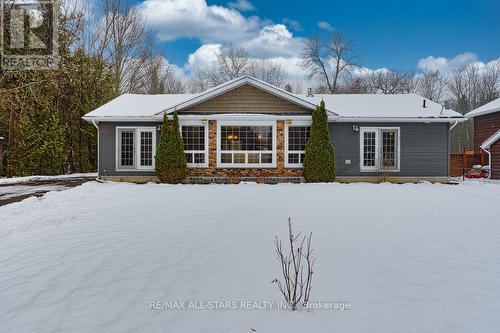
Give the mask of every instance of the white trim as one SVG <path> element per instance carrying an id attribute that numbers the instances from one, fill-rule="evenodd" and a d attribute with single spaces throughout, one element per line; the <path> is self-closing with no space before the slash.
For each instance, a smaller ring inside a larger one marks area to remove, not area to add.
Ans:
<path id="1" fill-rule="evenodd" d="M 360 172 L 366 172 L 377 173 L 382 172 L 395 173 L 400 172 L 401 164 L 400 165 L 401 149 L 401 131 L 400 127 L 360 127 L 359 136 L 359 160 Z M 381 134 L 383 130 L 397 130 L 397 168 L 395 169 L 381 170 L 380 165 L 380 155 L 382 147 Z M 375 166 L 364 166 L 364 132 L 375 132 Z"/>
<path id="2" fill-rule="evenodd" d="M 253 86 L 276 96 L 282 98 L 312 111 L 317 107 L 315 104 L 296 96 L 282 89 L 252 77 L 248 76 L 244 76 L 227 82 L 201 93 L 194 97 L 185 101 L 181 102 L 155 114 L 158 115 L 165 113 L 165 112 L 170 113 L 176 110 L 178 111 L 203 102 L 246 84 Z"/>
<path id="3" fill-rule="evenodd" d="M 204 151 L 205 157 L 205 163 L 189 163 L 186 165 L 190 168 L 207 168 L 209 165 L 209 125 L 208 120 L 183 120 L 179 119 L 179 127 L 181 136 L 182 138 L 182 126 L 204 126 L 205 147 Z M 185 153 L 199 153 L 203 151 L 193 151 L 185 150 Z"/>
<path id="4" fill-rule="evenodd" d="M 150 116 L 146 117 L 131 117 L 115 116 L 117 117 L 111 116 L 101 116 L 95 117 L 89 116 L 85 116 L 81 118 L 83 119 L 92 122 L 92 121 L 99 122 L 160 122 L 162 118 Z"/>
<path id="5" fill-rule="evenodd" d="M 196 115 L 192 114 L 182 115 L 184 114 L 178 115 L 180 121 L 210 120 L 223 121 L 273 121 L 282 120 L 305 121 L 312 121 L 312 115 L 284 115 L 262 114 L 256 114 L 228 113 L 224 114 L 204 114 Z"/>
<path id="6" fill-rule="evenodd" d="M 464 122 L 470 120 L 467 118 L 452 117 L 430 118 L 416 118 L 394 117 L 352 117 L 328 116 L 328 122 L 391 122 L 414 123 L 445 123 Z M 267 120 L 271 119 L 278 120 L 284 120 L 294 118 L 311 118 L 311 116 L 305 115 L 283 115 L 261 114 L 204 114 L 202 115 L 179 115 L 180 120 L 184 119 L 188 120 L 193 119 L 201 119 L 216 120 L 221 119 L 230 120 L 242 120 L 246 119 L 259 120 Z M 163 118 L 163 114 L 146 117 L 96 117 L 83 117 L 81 118 L 87 121 L 104 122 L 161 122 Z"/>
<path id="7" fill-rule="evenodd" d="M 291 124 L 289 124 L 289 121 L 285 121 L 284 146 L 285 144 L 284 151 L 284 162 L 285 168 L 302 168 L 304 164 L 298 163 L 300 164 L 290 164 L 288 161 L 288 156 L 289 152 L 288 148 L 289 136 L 289 130 L 288 132 L 289 127 L 303 127 L 307 126 L 311 127 L 312 125 L 312 120 L 301 120 L 297 121 L 293 120 Z M 297 151 L 290 151 L 293 153 L 303 153 L 305 152 Z"/>
<path id="8" fill-rule="evenodd" d="M 97 130 L 97 178 L 101 177 L 100 176 L 100 156 L 99 158 L 100 152 L 100 132 L 98 124 L 93 120 L 92 119 L 92 123 Z"/>
<path id="9" fill-rule="evenodd" d="M 156 136 L 157 132 L 156 127 L 146 126 L 148 127 L 126 126 L 116 126 L 115 131 L 115 171 L 120 172 L 148 171 L 154 171 L 155 167 L 156 145 Z M 120 150 L 120 141 L 119 130 L 134 130 L 134 164 L 133 168 L 120 168 L 120 158 L 119 154 Z M 141 148 L 140 143 L 140 132 L 152 132 L 152 166 L 140 166 L 140 152 Z"/>
<path id="10" fill-rule="evenodd" d="M 276 121 L 230 121 L 217 121 L 217 168 L 259 168 L 263 169 L 270 168 L 276 168 L 277 162 L 277 140 Z M 272 151 L 221 151 L 221 126 L 272 126 L 272 131 L 273 147 Z M 272 163 L 266 164 L 252 164 L 244 163 L 246 164 L 223 163 L 221 161 L 221 153 L 244 153 L 246 157 L 250 153 L 257 153 L 261 154 L 263 153 L 272 154 Z"/>
<path id="11" fill-rule="evenodd" d="M 499 130 L 490 137 L 483 142 L 480 147 L 484 149 L 489 149 L 492 144 L 493 144 L 500 139 L 500 130 Z"/>
<path id="12" fill-rule="evenodd" d="M 428 118 L 415 118 L 393 117 L 333 117 L 329 117 L 327 122 L 396 122 L 427 123 L 446 123 L 463 122 L 469 120 L 465 118 L 453 117 Z"/>

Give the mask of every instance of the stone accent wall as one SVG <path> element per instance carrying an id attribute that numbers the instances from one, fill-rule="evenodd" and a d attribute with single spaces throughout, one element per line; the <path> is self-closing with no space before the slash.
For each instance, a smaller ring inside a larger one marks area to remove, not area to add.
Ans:
<path id="1" fill-rule="evenodd" d="M 184 114 L 189 113 L 261 113 L 269 114 L 270 113 L 279 114 L 311 114 L 311 110 L 290 102 L 280 97 L 276 96 L 247 84 L 205 101 L 180 112 Z"/>
<path id="2" fill-rule="evenodd" d="M 303 173 L 301 168 L 285 168 L 285 122 L 281 120 L 277 121 L 276 130 L 277 141 L 276 144 L 276 168 L 217 168 L 217 122 L 214 120 L 209 120 L 209 168 L 190 168 L 188 174 L 190 178 L 203 177 L 211 177 L 224 178 L 231 182 L 238 182 L 243 178 L 254 178 L 259 182 L 270 182 L 269 177 L 288 178 L 292 178 L 303 177 Z"/>

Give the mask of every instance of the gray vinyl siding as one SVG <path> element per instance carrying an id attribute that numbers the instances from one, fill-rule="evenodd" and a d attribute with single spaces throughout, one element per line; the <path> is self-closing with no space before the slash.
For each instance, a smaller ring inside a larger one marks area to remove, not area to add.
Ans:
<path id="1" fill-rule="evenodd" d="M 116 162 L 116 127 L 124 126 L 127 127 L 155 127 L 161 123 L 147 122 L 121 122 L 117 123 L 105 122 L 100 122 L 99 127 L 99 176 L 154 176 L 155 174 L 154 170 L 152 171 L 137 170 L 117 171 Z M 159 133 L 157 130 L 156 135 L 156 139 L 157 145 L 159 140 Z"/>
<path id="2" fill-rule="evenodd" d="M 355 123 L 360 127 L 400 127 L 400 133 L 401 152 L 400 159 L 400 171 L 390 173 L 394 176 L 409 177 L 425 176 L 432 177 L 447 177 L 449 173 L 449 123 Z M 353 131 L 353 127 L 354 123 L 330 123 L 329 128 L 331 139 L 335 149 L 337 173 L 338 176 L 376 176 L 380 173 L 360 172 L 360 132 Z M 346 160 L 350 160 L 352 164 L 346 164 Z"/>
<path id="3" fill-rule="evenodd" d="M 449 173 L 449 123 L 443 123 L 355 123 L 361 127 L 399 127 L 401 147 L 400 172 L 390 173 L 395 176 L 410 177 L 426 176 L 431 177 L 447 177 Z M 360 150 L 359 133 L 352 130 L 353 123 L 329 123 L 330 134 L 336 153 L 337 176 L 376 176 L 380 174 L 360 171 Z M 99 125 L 99 176 L 155 176 L 154 171 L 143 171 L 139 170 L 121 171 L 116 171 L 116 126 L 146 127 L 156 126 L 161 123 L 129 122 L 111 123 L 102 121 Z M 351 165 L 346 164 L 345 160 L 351 160 Z M 156 135 L 157 145 L 159 138 L 159 131 Z"/>

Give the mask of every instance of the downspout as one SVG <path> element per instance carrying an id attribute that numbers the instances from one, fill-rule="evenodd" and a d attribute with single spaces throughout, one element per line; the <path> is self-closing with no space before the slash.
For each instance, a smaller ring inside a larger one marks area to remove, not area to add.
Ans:
<path id="1" fill-rule="evenodd" d="M 488 179 L 491 179 L 491 152 L 482 147 L 481 148 L 482 150 L 488 154 L 488 164 L 489 166 Z"/>
<path id="2" fill-rule="evenodd" d="M 457 127 L 458 121 L 454 121 L 456 122 L 450 127 L 449 131 L 450 133 L 452 129 L 453 131 L 453 129 L 456 125 Z"/>
<path id="3" fill-rule="evenodd" d="M 100 147 L 99 132 L 99 128 L 94 119 L 93 118 L 92 123 L 97 130 L 97 150 L 98 148 L 97 155 L 97 169 L 98 173 L 97 178 L 98 180 L 100 177 L 100 172 L 99 155 Z"/>

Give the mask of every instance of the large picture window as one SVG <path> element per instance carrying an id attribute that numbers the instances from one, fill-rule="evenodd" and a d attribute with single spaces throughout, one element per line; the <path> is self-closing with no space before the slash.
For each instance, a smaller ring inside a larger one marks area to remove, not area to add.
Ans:
<path id="1" fill-rule="evenodd" d="M 398 172 L 400 167 L 400 128 L 369 128 L 361 128 L 360 135 L 360 159 L 361 171 L 384 172 Z"/>
<path id="2" fill-rule="evenodd" d="M 219 125 L 218 136 L 218 165 L 224 167 L 275 167 L 276 154 L 275 150 L 275 127 L 274 122 L 270 123 L 262 123 L 249 125 L 225 124 Z"/>
<path id="3" fill-rule="evenodd" d="M 189 167 L 207 167 L 208 165 L 207 147 L 208 141 L 207 125 L 181 125 L 181 132 L 184 144 L 184 149 L 187 162 Z"/>
<path id="4" fill-rule="evenodd" d="M 153 127 L 144 128 L 122 127 L 117 127 L 117 145 L 116 149 L 117 155 L 117 170 L 150 170 L 154 169 L 154 160 L 156 148 L 156 129 Z"/>
<path id="5" fill-rule="evenodd" d="M 285 167 L 302 167 L 305 156 L 305 147 L 308 140 L 310 136 L 310 131 L 311 127 L 308 125 L 291 125 L 287 127 L 286 136 L 286 140 L 285 142 L 286 146 Z"/>

